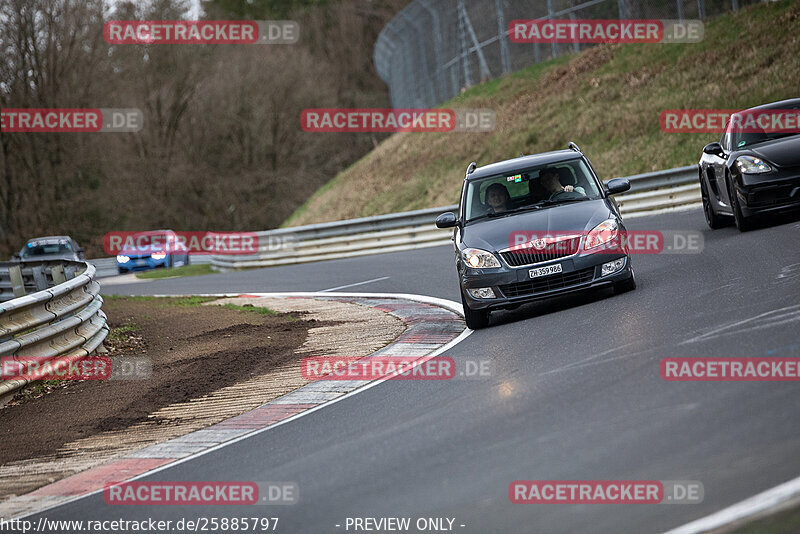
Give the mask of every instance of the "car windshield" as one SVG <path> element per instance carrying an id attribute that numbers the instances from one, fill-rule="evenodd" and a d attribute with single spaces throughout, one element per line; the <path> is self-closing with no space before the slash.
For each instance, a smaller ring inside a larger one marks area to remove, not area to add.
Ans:
<path id="1" fill-rule="evenodd" d="M 25 258 L 47 255 L 62 254 L 72 254 L 72 249 L 68 243 L 63 242 L 61 243 L 29 243 L 23 250 L 21 256 Z"/>
<path id="2" fill-rule="evenodd" d="M 781 106 L 781 109 L 765 109 L 743 112 L 732 115 L 727 127 L 727 133 L 731 140 L 731 148 L 735 150 L 769 141 L 799 135 L 796 127 L 800 106 Z"/>
<path id="3" fill-rule="evenodd" d="M 530 210 L 541 209 L 561 204 L 602 198 L 596 182 L 583 159 L 573 160 L 514 171 L 506 174 L 491 176 L 469 182 L 466 194 L 465 217 L 467 221 L 485 218 L 499 217 Z"/>

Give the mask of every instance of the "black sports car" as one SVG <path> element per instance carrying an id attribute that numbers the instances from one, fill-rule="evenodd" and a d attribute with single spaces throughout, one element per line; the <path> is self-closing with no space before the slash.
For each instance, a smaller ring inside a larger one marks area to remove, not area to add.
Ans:
<path id="1" fill-rule="evenodd" d="M 745 231 L 752 228 L 754 218 L 759 215 L 786 211 L 800 208 L 800 129 L 797 122 L 800 117 L 800 99 L 791 99 L 752 108 L 732 115 L 727 124 L 721 141 L 705 145 L 699 164 L 699 176 L 704 212 L 708 225 L 713 229 L 723 226 L 733 219 L 739 230 Z"/>
<path id="2" fill-rule="evenodd" d="M 438 228 L 454 228 L 455 257 L 467 327 L 475 329 L 487 326 L 491 310 L 517 307 L 522 303 L 595 287 L 612 287 L 619 292 L 635 289 L 636 284 L 626 245 L 621 237 L 626 231 L 617 207 L 610 195 L 628 190 L 631 184 L 625 179 L 613 179 L 605 186 L 597 176 L 588 160 L 573 142 L 569 149 L 507 160 L 477 168 L 475 162 L 469 165 L 464 181 L 458 215 L 448 211 L 435 220 Z"/>

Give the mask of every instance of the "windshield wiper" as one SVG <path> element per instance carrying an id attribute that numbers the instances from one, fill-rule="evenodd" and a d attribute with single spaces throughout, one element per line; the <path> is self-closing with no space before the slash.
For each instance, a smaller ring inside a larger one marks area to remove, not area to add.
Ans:
<path id="1" fill-rule="evenodd" d="M 528 205 L 519 207 L 508 211 L 494 214 L 490 214 L 490 216 L 499 216 L 517 213 L 527 211 L 541 209 L 541 206 L 538 204 Z"/>
<path id="2" fill-rule="evenodd" d="M 583 197 L 579 198 L 559 199 L 551 199 L 540 201 L 537 205 L 541 207 L 546 206 L 551 206 L 557 204 L 567 203 L 571 202 L 575 202 L 591 200 L 589 197 Z"/>

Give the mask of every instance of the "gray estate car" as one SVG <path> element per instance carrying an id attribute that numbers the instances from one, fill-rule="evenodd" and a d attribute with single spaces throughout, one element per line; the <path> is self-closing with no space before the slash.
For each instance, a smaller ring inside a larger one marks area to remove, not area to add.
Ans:
<path id="1" fill-rule="evenodd" d="M 441 214 L 435 222 L 438 228 L 454 228 L 455 258 L 467 326 L 472 329 L 488 326 L 491 310 L 515 308 L 523 303 L 596 287 L 612 287 L 617 293 L 635 289 L 636 283 L 625 240 L 621 238 L 626 232 L 618 208 L 609 196 L 629 190 L 631 184 L 625 179 L 613 179 L 604 186 L 586 157 L 573 142 L 568 149 L 510 159 L 478 168 L 474 162 L 469 165 L 463 184 L 458 214 L 451 212 Z"/>

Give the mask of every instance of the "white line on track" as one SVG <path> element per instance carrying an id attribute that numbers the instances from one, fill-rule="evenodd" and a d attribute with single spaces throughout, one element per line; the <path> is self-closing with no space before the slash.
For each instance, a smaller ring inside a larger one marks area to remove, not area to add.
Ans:
<path id="1" fill-rule="evenodd" d="M 387 276 L 383 277 L 360 282 L 341 286 L 336 287 L 322 290 L 320 291 L 321 293 L 334 291 L 351 287 L 368 284 L 373 282 L 385 280 L 391 277 Z"/>
<path id="2" fill-rule="evenodd" d="M 800 477 L 794 479 L 772 488 L 703 518 L 691 522 L 669 531 L 663 534 L 697 534 L 711 531 L 757 515 L 800 495 Z"/>
<path id="3" fill-rule="evenodd" d="M 415 301 L 439 306 L 455 312 L 463 316 L 463 308 L 461 304 L 449 300 L 421 295 L 393 293 L 353 293 L 343 292 L 335 293 L 329 292 L 322 295 L 318 292 L 283 292 L 261 293 L 240 292 L 239 293 L 190 295 L 152 295 L 156 297 L 204 296 L 213 297 L 236 297 L 243 294 L 261 297 L 315 297 L 313 296 L 364 298 L 392 298 Z M 271 425 L 265 428 L 258 429 L 162 466 L 125 480 L 127 482 L 140 479 L 199 457 L 280 426 L 332 405 L 383 383 L 392 377 L 373 381 L 353 391 Z M 460 335 L 433 352 L 414 361 L 413 368 L 452 348 L 472 334 L 473 330 L 466 328 Z M 102 492 L 103 488 L 80 495 L 19 517 L 20 519 L 45 512 L 66 505 Z"/>

